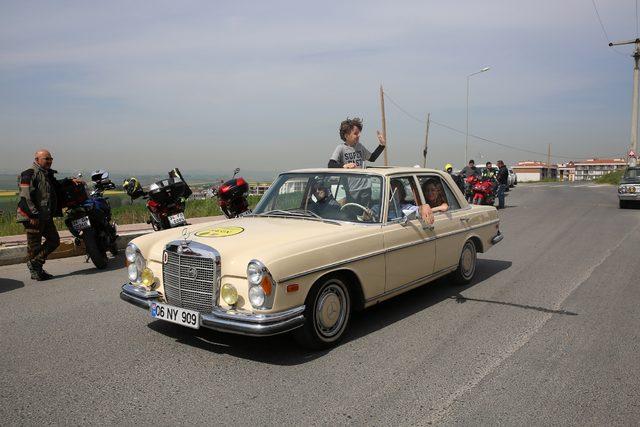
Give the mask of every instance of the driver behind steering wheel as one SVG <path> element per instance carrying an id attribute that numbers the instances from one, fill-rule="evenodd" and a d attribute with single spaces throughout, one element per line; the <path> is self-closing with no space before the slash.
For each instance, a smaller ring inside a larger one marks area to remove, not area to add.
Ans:
<path id="1" fill-rule="evenodd" d="M 313 187 L 312 193 L 315 199 L 315 203 L 311 207 L 312 211 L 324 218 L 329 218 L 333 219 L 337 218 L 341 206 L 334 198 L 331 193 L 321 182 L 316 182 Z"/>

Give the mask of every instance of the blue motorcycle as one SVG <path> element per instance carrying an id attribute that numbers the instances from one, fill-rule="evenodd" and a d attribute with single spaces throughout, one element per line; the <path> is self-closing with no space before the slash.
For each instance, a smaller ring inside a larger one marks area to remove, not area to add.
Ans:
<path id="1" fill-rule="evenodd" d="M 88 256 L 98 269 L 105 269 L 108 263 L 107 250 L 114 256 L 118 253 L 117 242 L 116 223 L 112 222 L 111 209 L 108 198 L 104 196 L 104 191 L 117 188 L 109 177 L 109 173 L 102 170 L 97 170 L 92 173 L 93 190 L 87 195 L 86 187 L 69 179 L 62 180 L 60 193 L 62 206 L 66 208 L 65 219 L 65 224 L 74 237 L 77 245 L 83 242 Z"/>

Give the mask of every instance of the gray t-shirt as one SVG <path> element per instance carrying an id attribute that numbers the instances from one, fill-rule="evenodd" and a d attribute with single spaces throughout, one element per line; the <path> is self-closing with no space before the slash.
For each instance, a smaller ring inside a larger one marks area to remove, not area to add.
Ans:
<path id="1" fill-rule="evenodd" d="M 350 146 L 345 143 L 337 146 L 330 158 L 338 163 L 340 168 L 346 164 L 351 163 L 355 163 L 357 168 L 365 168 L 365 160 L 369 160 L 372 153 L 367 150 L 363 145 L 358 142 L 355 146 Z M 357 198 L 363 190 L 370 190 L 371 185 L 369 177 L 354 177 L 348 177 L 348 186 L 353 196 Z"/>
<path id="2" fill-rule="evenodd" d="M 367 150 L 363 145 L 358 142 L 355 146 L 350 146 L 345 143 L 337 146 L 330 158 L 338 163 L 341 168 L 346 164 L 351 163 L 355 163 L 358 168 L 364 168 L 365 166 L 364 162 L 370 158 L 372 153 Z"/>

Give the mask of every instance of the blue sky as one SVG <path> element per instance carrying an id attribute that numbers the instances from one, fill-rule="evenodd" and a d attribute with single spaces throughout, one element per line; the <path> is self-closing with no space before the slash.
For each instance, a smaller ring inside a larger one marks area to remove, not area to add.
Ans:
<path id="1" fill-rule="evenodd" d="M 247 170 L 274 171 L 324 165 L 339 140 L 336 128 L 346 116 L 362 116 L 365 126 L 361 142 L 373 150 L 376 130 L 380 128 L 379 85 L 405 110 L 421 120 L 430 111 L 433 120 L 464 131 L 466 114 L 466 76 L 488 65 L 491 71 L 471 77 L 470 133 L 523 149 L 544 153 L 551 142 L 552 153 L 577 159 L 595 156 L 621 156 L 629 147 L 632 68 L 631 47 L 620 47 L 616 53 L 608 46 L 590 0 L 510 1 L 320 2 L 286 1 L 160 1 L 148 2 L 0 1 L 0 171 L 14 171 L 29 163 L 36 148 L 49 147 L 54 153 L 55 167 L 65 170 L 106 168 L 119 172 L 151 173 L 177 166 L 187 172 L 224 172 L 238 166 Z M 390 165 L 418 164 L 426 127 L 386 101 Z M 595 1 L 610 39 L 635 39 L 637 29 L 635 0 Z M 465 135 L 435 125 L 431 127 L 428 166 L 441 168 L 446 161 L 463 166 Z M 470 138 L 469 155 L 480 161 L 503 159 L 508 163 L 546 157 L 503 148 Z"/>

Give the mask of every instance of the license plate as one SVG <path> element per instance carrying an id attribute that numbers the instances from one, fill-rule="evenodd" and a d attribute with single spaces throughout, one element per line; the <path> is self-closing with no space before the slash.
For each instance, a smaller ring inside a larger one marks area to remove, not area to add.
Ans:
<path id="1" fill-rule="evenodd" d="M 72 223 L 72 227 L 76 230 L 80 231 L 91 227 L 90 219 L 86 216 L 81 218 L 73 220 Z"/>
<path id="2" fill-rule="evenodd" d="M 185 225 L 186 221 L 183 213 L 179 213 L 168 217 L 168 220 L 171 226 Z"/>
<path id="3" fill-rule="evenodd" d="M 195 311 L 185 309 L 164 304 L 156 303 L 152 303 L 150 310 L 151 316 L 155 318 L 160 319 L 195 329 L 199 329 L 200 325 L 200 313 Z"/>

